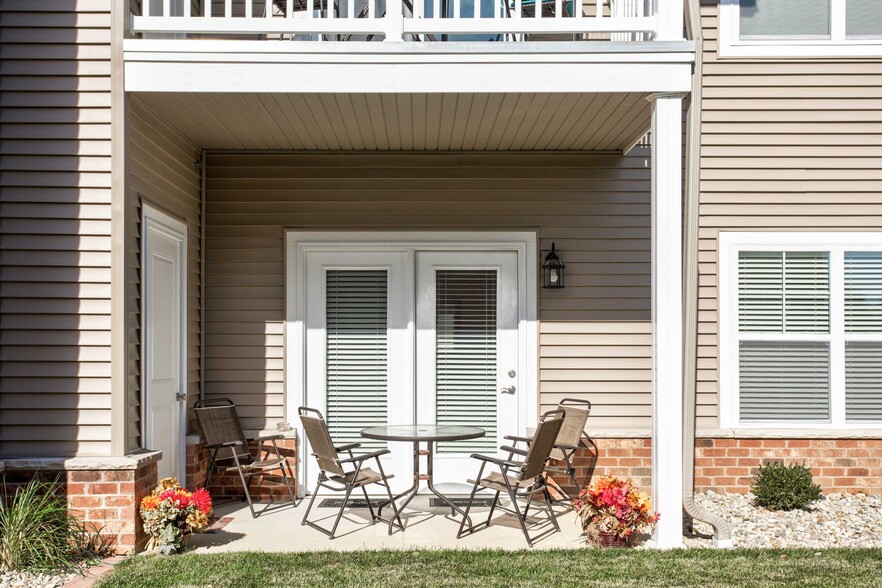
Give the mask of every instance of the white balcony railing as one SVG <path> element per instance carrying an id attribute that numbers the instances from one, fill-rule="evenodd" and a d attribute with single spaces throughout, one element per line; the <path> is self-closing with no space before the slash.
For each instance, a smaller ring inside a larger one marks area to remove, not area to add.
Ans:
<path id="1" fill-rule="evenodd" d="M 147 38 L 232 38 L 331 41 L 531 41 L 538 40 L 627 41 L 652 40 L 657 29 L 656 0 L 143 0 L 142 14 L 132 14 L 132 33 Z M 536 11 L 536 2 L 540 3 L 541 9 Z"/>

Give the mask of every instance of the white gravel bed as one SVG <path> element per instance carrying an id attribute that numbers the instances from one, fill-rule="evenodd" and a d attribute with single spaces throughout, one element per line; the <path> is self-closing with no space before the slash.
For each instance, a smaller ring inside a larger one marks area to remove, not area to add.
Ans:
<path id="1" fill-rule="evenodd" d="M 21 571 L 0 571 L 0 588 L 59 588 L 79 575 L 75 572 L 64 574 L 52 574 Z"/>
<path id="2" fill-rule="evenodd" d="M 730 494 L 720 494 L 709 491 L 695 495 L 696 503 L 708 510 L 723 516 L 731 525 L 734 546 L 746 548 L 781 548 L 882 547 L 882 496 L 870 496 L 862 494 L 829 494 L 812 504 L 808 510 L 780 511 L 770 511 L 754 505 L 752 495 Z M 685 542 L 688 547 L 703 547 L 711 545 L 711 526 L 695 520 L 695 534 L 686 538 Z"/>

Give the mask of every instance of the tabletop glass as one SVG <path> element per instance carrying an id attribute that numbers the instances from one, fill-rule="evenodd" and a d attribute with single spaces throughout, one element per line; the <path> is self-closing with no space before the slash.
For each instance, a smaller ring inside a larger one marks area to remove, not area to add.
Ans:
<path id="1" fill-rule="evenodd" d="M 485 430 L 477 427 L 450 425 L 425 425 L 415 424 L 413 425 L 393 425 L 370 427 L 362 430 L 361 434 L 364 438 L 392 441 L 451 441 L 471 439 L 482 437 L 486 434 Z"/>

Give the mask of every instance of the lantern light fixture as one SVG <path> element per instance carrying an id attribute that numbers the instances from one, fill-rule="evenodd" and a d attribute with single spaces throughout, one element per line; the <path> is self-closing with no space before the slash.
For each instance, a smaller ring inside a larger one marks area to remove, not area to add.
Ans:
<path id="1" fill-rule="evenodd" d="M 565 288 L 564 276 L 565 264 L 562 263 L 555 250 L 555 244 L 553 243 L 550 251 L 546 256 L 542 264 L 543 276 L 543 288 L 550 289 Z"/>

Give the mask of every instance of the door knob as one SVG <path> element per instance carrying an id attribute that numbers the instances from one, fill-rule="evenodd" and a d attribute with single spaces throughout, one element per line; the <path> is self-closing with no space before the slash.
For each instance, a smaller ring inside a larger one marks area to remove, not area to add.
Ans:
<path id="1" fill-rule="evenodd" d="M 501 388 L 501 393 L 514 395 L 516 391 L 516 387 L 513 385 L 505 387 Z"/>
<path id="2" fill-rule="evenodd" d="M 187 397 L 185 393 L 179 393 L 176 393 L 176 400 L 181 401 L 185 401 Z"/>

